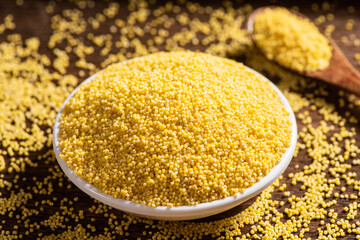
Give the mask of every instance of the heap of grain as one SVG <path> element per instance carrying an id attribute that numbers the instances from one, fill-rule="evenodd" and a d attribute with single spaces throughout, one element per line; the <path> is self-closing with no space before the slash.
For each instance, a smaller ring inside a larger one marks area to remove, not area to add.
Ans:
<path id="1" fill-rule="evenodd" d="M 121 63 L 110 65 L 93 80 L 81 86 L 74 96 L 65 106 L 60 122 L 60 132 L 59 136 L 61 151 L 60 157 L 80 176 L 107 194 L 153 207 L 160 206 L 168 206 L 193 205 L 235 195 L 260 180 L 278 163 L 289 144 L 291 132 L 288 114 L 271 85 L 251 72 L 243 65 L 234 61 L 202 53 L 182 52 L 162 52 Z"/>
<path id="2" fill-rule="evenodd" d="M 253 37 L 256 44 L 264 53 L 268 59 L 277 61 L 280 64 L 295 71 L 304 72 L 311 72 L 324 69 L 329 66 L 330 60 L 332 56 L 332 49 L 327 38 L 321 34 L 315 25 L 308 20 L 298 16 L 283 8 L 278 7 L 276 8 L 267 8 L 261 13 L 256 16 L 254 23 L 254 30 Z"/>

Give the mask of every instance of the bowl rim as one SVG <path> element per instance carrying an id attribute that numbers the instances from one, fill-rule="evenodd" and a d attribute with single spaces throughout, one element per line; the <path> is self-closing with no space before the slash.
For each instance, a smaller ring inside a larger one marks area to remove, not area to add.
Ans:
<path id="1" fill-rule="evenodd" d="M 160 206 L 155 208 L 141 204 L 135 203 L 127 200 L 116 198 L 101 192 L 100 190 L 75 174 L 73 170 L 67 166 L 66 162 L 59 156 L 61 150 L 59 145 L 58 136 L 60 124 L 60 118 L 64 108 L 67 103 L 76 93 L 80 86 L 94 79 L 102 70 L 89 77 L 76 87 L 66 99 L 62 105 L 57 115 L 53 129 L 53 147 L 57 161 L 65 175 L 79 188 L 84 192 L 95 199 L 116 209 L 139 216 L 153 219 L 164 220 L 188 220 L 201 218 L 213 215 L 230 209 L 257 195 L 270 185 L 280 176 L 290 163 L 294 153 L 297 140 L 297 126 L 294 113 L 289 103 L 286 98 L 278 88 L 272 82 L 262 75 L 254 70 L 244 65 L 246 69 L 270 84 L 277 93 L 286 110 L 288 111 L 291 124 L 291 138 L 289 146 L 283 155 L 280 162 L 272 168 L 270 172 L 259 181 L 247 188 L 241 193 L 221 199 L 195 205 L 191 205 L 171 207 Z M 122 62 L 122 63 L 138 59 L 137 58 L 128 60 Z"/>

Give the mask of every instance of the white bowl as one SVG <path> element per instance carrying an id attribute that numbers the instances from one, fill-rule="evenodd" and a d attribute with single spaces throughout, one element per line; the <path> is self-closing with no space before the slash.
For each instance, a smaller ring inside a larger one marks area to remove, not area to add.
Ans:
<path id="1" fill-rule="evenodd" d="M 263 80 L 269 82 L 270 84 L 278 94 L 280 99 L 289 113 L 289 118 L 292 124 L 291 127 L 292 133 L 290 145 L 282 157 L 281 161 L 264 177 L 258 182 L 248 188 L 243 192 L 236 195 L 213 201 L 192 206 L 168 207 L 161 206 L 154 208 L 145 205 L 139 204 L 126 200 L 113 198 L 112 196 L 103 193 L 97 188 L 75 174 L 73 170 L 67 166 L 66 162 L 59 157 L 60 150 L 58 137 L 60 122 L 60 117 L 64 107 L 70 99 L 74 96 L 80 85 L 68 96 L 57 115 L 53 131 L 53 145 L 56 158 L 63 171 L 70 179 L 73 183 L 88 195 L 116 209 L 142 217 L 161 220 L 188 220 L 202 218 L 220 213 L 230 209 L 253 197 L 262 191 L 275 181 L 283 172 L 287 167 L 293 156 L 297 139 L 297 132 L 296 119 L 289 103 L 285 97 L 273 83 L 253 69 L 247 68 L 250 71 L 262 77 Z M 94 79 L 98 73 L 96 73 L 85 80 L 82 85 Z"/>

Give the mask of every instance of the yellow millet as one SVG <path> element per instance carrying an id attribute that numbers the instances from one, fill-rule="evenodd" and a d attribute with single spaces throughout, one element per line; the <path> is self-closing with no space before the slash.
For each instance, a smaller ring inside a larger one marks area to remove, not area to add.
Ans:
<path id="1" fill-rule="evenodd" d="M 28 14 L 21 16 L 13 6 L 0 20 L 0 31 L 2 39 L 0 46 L 0 141 L 2 145 L 0 162 L 5 168 L 0 174 L 0 239 L 122 239 L 126 238 L 161 239 L 360 239 L 359 203 L 360 191 L 360 182 L 357 174 L 360 170 L 359 98 L 340 90 L 339 92 L 320 83 L 286 70 L 266 60 L 252 48 L 244 48 L 250 41 L 241 26 L 246 14 L 253 10 L 251 4 L 224 1 L 222 7 L 183 1 L 162 3 L 151 0 L 130 1 L 128 5 L 121 3 L 122 11 L 111 19 L 118 6 L 110 1 L 70 1 L 51 1 L 40 5 L 33 11 L 29 8 Z M 125 214 L 88 197 L 73 186 L 57 164 L 51 146 L 52 141 L 51 126 L 63 101 L 77 83 L 76 73 L 82 79 L 113 63 L 162 50 L 191 49 L 221 56 L 246 57 L 246 64 L 259 71 L 268 74 L 271 79 L 278 79 L 277 85 L 285 94 L 298 118 L 299 136 L 295 158 L 287 170 L 287 178 L 279 179 L 260 194 L 250 206 L 236 209 L 211 219 L 196 221 L 156 221 Z M 340 48 L 347 48 L 346 54 L 360 52 L 354 48 L 360 42 L 358 29 L 346 30 L 346 23 L 350 17 L 357 23 L 360 17 L 353 6 L 343 6 L 350 14 L 346 16 L 334 9 L 330 13 L 322 11 L 333 7 L 331 2 L 308 4 L 316 13 L 310 14 L 339 41 Z M 40 21 L 38 27 L 51 30 L 50 35 L 42 35 L 41 39 L 29 38 L 14 23 L 28 23 L 39 10 L 51 18 L 51 23 Z M 110 53 L 102 59 L 90 55 L 98 51 Z M 182 25 L 178 21 L 186 13 L 188 24 Z M 108 30 L 115 23 L 118 30 L 116 34 Z M 94 32 L 91 25 L 96 20 L 98 25 L 98 31 Z M 104 35 L 103 45 L 99 46 L 95 42 Z M 335 21 L 330 24 L 328 15 L 334 13 Z M 69 76 L 65 77 L 59 72 L 65 70 Z M 156 28 L 156 36 L 150 33 L 152 28 Z M 287 185 L 283 192 L 278 188 Z M 50 49 L 44 51 L 48 42 Z M 343 185 L 347 191 L 340 192 Z M 24 2 L 24 7 L 32 5 Z M 132 11 L 128 15 L 123 11 Z M 88 42 L 84 36 L 90 36 Z M 358 203 L 357 210 L 354 202 Z"/>
<path id="2" fill-rule="evenodd" d="M 168 206 L 193 205 L 235 195 L 260 180 L 278 163 L 289 144 L 291 132 L 288 114 L 273 88 L 266 82 L 246 69 L 244 65 L 231 60 L 200 53 L 181 52 L 162 52 L 126 62 L 110 65 L 92 81 L 83 85 L 65 107 L 61 119 L 59 136 L 61 151 L 60 157 L 80 176 L 107 194 L 153 207 L 160 206 Z"/>
<path id="3" fill-rule="evenodd" d="M 3 171 L 6 167 L 6 163 L 4 158 L 1 154 L 0 157 L 0 171 Z"/>
<path id="4" fill-rule="evenodd" d="M 308 20 L 301 17 L 297 16 L 284 8 L 268 8 L 256 16 L 254 23 L 254 27 L 253 38 L 257 47 L 259 47 L 264 53 L 266 57 L 277 62 L 281 65 L 299 72 L 311 72 L 324 69 L 328 67 L 332 54 L 332 48 L 327 38 L 321 34 L 315 25 Z"/>

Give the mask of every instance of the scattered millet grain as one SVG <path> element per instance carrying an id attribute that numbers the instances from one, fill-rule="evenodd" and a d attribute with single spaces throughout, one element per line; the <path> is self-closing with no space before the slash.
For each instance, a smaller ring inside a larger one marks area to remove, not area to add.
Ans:
<path id="1" fill-rule="evenodd" d="M 60 122 L 59 140 L 61 149 L 60 155 L 77 174 L 107 194 L 120 198 L 152 206 L 168 206 L 193 205 L 234 195 L 257 182 L 268 173 L 280 160 L 290 142 L 291 130 L 288 114 L 272 87 L 259 77 L 247 70 L 244 65 L 233 61 L 201 53 L 183 52 L 162 52 L 126 62 L 109 66 L 92 81 L 81 87 L 65 107 Z"/>
<path id="2" fill-rule="evenodd" d="M 0 156 L 0 172 L 4 170 L 5 168 L 6 170 L 6 164 L 5 159 L 1 154 Z"/>
<path id="3" fill-rule="evenodd" d="M 357 200 L 351 198 L 360 197 L 360 186 L 359 177 L 348 173 L 360 171 L 359 123 L 352 123 L 350 119 L 359 120 L 360 98 L 351 99 L 345 91 L 339 91 L 307 78 L 301 77 L 267 61 L 251 48 L 244 53 L 244 46 L 250 42 L 241 26 L 246 14 L 253 10 L 251 4 L 239 5 L 234 0 L 233 5 L 211 6 L 182 1 L 172 4 L 172 9 L 169 13 L 165 4 L 153 0 L 121 2 L 121 13 L 100 23 L 97 31 L 93 31 L 88 20 L 109 7 L 109 3 L 89 0 L 53 1 L 44 4 L 25 0 L 23 6 L 37 6 L 45 15 L 47 9 L 51 25 L 51 35 L 41 37 L 40 49 L 30 51 L 26 44 L 30 32 L 13 35 L 21 30 L 14 28 L 19 21 L 33 23 L 32 16 L 37 15 L 32 8 L 20 18 L 13 8 L 6 9 L 0 20 L 11 13 L 14 17 L 7 18 L 6 29 L 4 23 L 0 23 L 1 39 L 9 39 L 1 42 L 0 61 L 5 60 L 0 65 L 0 83 L 5 85 L 0 91 L 0 104 L 7 92 L 17 92 L 24 86 L 29 87 L 27 91 L 5 100 L 11 107 L 0 110 L 0 130 L 9 129 L 10 120 L 14 121 L 13 131 L 0 133 L 0 143 L 8 144 L 13 134 L 17 134 L 19 144 L 24 140 L 29 147 L 18 151 L 13 147 L 14 156 L 10 157 L 6 148 L 0 148 L 0 155 L 4 157 L 6 162 L 5 170 L 0 173 L 0 239 L 133 239 L 137 237 L 144 239 L 269 239 L 360 239 L 360 228 L 359 213 L 352 219 L 346 219 L 348 213 L 342 210 Z M 246 57 L 246 64 L 263 73 L 268 73 L 269 79 L 278 79 L 277 85 L 286 95 L 298 116 L 308 110 L 312 121 L 304 126 L 300 120 L 297 154 L 287 170 L 289 178 L 280 179 L 258 196 L 254 203 L 238 214 L 219 220 L 203 220 L 199 222 L 176 222 L 154 221 L 128 215 L 92 200 L 75 187 L 68 189 L 69 182 L 55 162 L 51 145 L 52 136 L 45 130 L 43 134 L 32 134 L 30 130 L 23 127 L 16 115 L 32 116 L 34 122 L 25 121 L 31 125 L 38 125 L 40 130 L 51 129 L 56 112 L 77 81 L 75 77 L 68 78 L 68 90 L 63 85 L 52 84 L 62 80 L 63 75 L 53 72 L 53 51 L 55 47 L 66 52 L 71 60 L 66 72 L 74 74 L 81 71 L 81 80 L 112 63 L 162 50 L 187 49 L 203 51 L 219 56 Z M 104 35 L 114 23 L 125 31 L 115 33 L 112 38 L 113 45 L 104 46 L 110 53 L 103 58 L 98 58 L 96 53 L 102 49 L 87 39 L 87 34 Z M 352 15 L 347 17 L 335 10 L 336 30 L 332 24 L 328 29 L 335 32 L 334 39 L 340 41 L 342 31 L 349 17 L 359 23 L 359 15 L 354 14 L 356 8 L 352 6 L 347 8 Z M 169 36 L 151 36 L 163 38 L 163 44 L 151 45 L 146 42 L 150 37 L 147 29 L 152 27 L 169 30 Z M 180 46 L 181 38 L 186 36 L 190 30 L 200 40 L 197 46 L 190 41 L 184 46 Z M 8 171 L 10 162 L 15 163 L 22 160 L 26 165 L 25 172 Z M 180 27 L 175 15 L 188 12 L 189 24 Z M 140 25 L 144 32 L 144 36 L 136 35 L 137 41 L 131 43 L 131 30 Z M 360 37 L 355 28 L 346 32 L 349 44 Z M 64 9 L 79 10 L 79 17 L 72 23 Z M 320 8 L 322 4 L 314 3 L 310 6 L 318 11 L 311 16 L 324 14 Z M 287 182 L 286 193 L 289 197 L 283 197 L 278 188 Z M 75 50 L 80 44 L 93 49 L 94 54 L 84 50 Z M 50 29 L 44 22 L 38 22 L 38 28 Z M 48 116 L 43 110 L 51 108 L 56 110 Z M 74 28 L 81 27 L 72 33 L 69 29 L 69 20 Z M 51 45 L 45 57 L 43 51 L 48 43 Z M 72 67 L 81 57 L 81 67 Z M 29 100 L 37 104 L 21 106 Z M 47 121 L 43 126 L 39 124 L 38 118 Z M 96 227 L 97 232 L 92 232 L 88 224 Z M 354 47 L 340 43 L 340 48 Z M 359 51 L 345 51 L 350 56 Z M 85 19 L 86 29 L 79 26 Z M 346 186 L 346 192 L 340 192 L 341 186 Z M 33 59 L 39 55 L 38 65 Z M 31 150 L 33 144 L 43 141 Z M 54 231 L 48 224 L 52 220 Z M 67 228 L 55 226 L 60 223 Z M 29 135 L 20 135 L 24 130 Z M 154 12 L 158 12 L 157 17 L 153 17 Z M 59 219 L 54 219 L 57 211 Z M 300 167 L 293 170 L 294 164 Z M 207 39 L 202 46 L 202 40 Z M 33 52 L 33 57 L 27 54 Z M 21 136 L 28 137 L 22 140 Z"/>
<path id="4" fill-rule="evenodd" d="M 332 49 L 326 37 L 320 33 L 316 26 L 308 20 L 298 16 L 284 8 L 268 8 L 256 16 L 254 23 L 254 27 L 253 38 L 256 44 L 256 46 L 260 48 L 267 58 L 274 60 L 281 65 L 296 71 L 303 72 L 310 72 L 325 69 L 329 64 L 332 54 Z"/>

